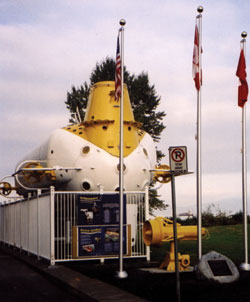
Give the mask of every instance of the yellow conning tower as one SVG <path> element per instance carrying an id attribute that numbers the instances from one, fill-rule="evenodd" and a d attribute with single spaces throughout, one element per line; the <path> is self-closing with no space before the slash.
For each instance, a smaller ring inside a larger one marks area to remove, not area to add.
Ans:
<path id="1" fill-rule="evenodd" d="M 113 155 L 119 157 L 120 120 L 120 100 L 116 101 L 114 96 L 115 90 L 115 82 L 111 81 L 102 81 L 104 82 L 99 82 L 93 85 L 91 89 L 86 112 L 84 121 L 83 123 L 66 127 L 64 129 L 69 131 L 85 139 Z M 137 147 L 145 132 L 140 129 L 140 123 L 136 122 L 133 114 L 127 87 L 125 84 L 124 87 L 124 157 L 128 156 Z"/>

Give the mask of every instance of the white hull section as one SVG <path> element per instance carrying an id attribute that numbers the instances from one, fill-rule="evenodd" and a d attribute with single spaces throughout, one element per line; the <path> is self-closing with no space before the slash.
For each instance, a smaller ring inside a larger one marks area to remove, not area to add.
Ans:
<path id="1" fill-rule="evenodd" d="M 73 191 L 98 191 L 102 185 L 104 191 L 111 191 L 118 190 L 119 186 L 119 158 L 112 155 L 86 140 L 63 129 L 56 129 L 48 140 L 38 148 L 26 156 L 23 160 L 35 160 L 44 161 L 46 167 L 53 168 L 58 166 L 63 168 L 67 167 L 76 168 L 81 168 L 81 171 L 71 170 L 64 170 L 56 171 L 57 189 Z M 140 191 L 152 181 L 153 172 L 149 171 L 155 168 L 156 162 L 156 152 L 155 145 L 151 137 L 146 133 L 137 148 L 128 156 L 124 158 L 124 191 Z M 32 184 L 33 187 L 42 187 L 52 185 L 48 183 Z"/>

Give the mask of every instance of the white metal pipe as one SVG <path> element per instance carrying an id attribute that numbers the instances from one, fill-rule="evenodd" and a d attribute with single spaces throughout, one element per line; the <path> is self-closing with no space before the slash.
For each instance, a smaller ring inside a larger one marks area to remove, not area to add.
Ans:
<path id="1" fill-rule="evenodd" d="M 124 141 L 124 129 L 123 125 L 124 115 L 124 110 L 123 106 L 124 100 L 124 91 L 123 87 L 124 81 L 124 30 L 123 25 L 120 30 L 120 34 L 121 42 L 120 44 L 121 48 L 121 87 L 120 108 L 120 140 L 119 169 L 119 183 L 120 205 L 120 238 L 119 236 L 120 241 L 119 262 L 119 271 L 117 275 L 118 278 L 122 278 L 127 277 L 127 273 L 123 271 L 123 211 L 124 213 L 123 208 L 124 200 L 123 202 L 124 194 L 124 161 L 123 157 L 124 157 L 123 151 Z"/>
<path id="2" fill-rule="evenodd" d="M 243 226 L 244 246 L 244 256 L 245 262 L 243 265 L 244 268 L 249 270 L 250 268 L 248 262 L 248 232 L 247 211 L 247 169 L 246 148 L 246 107 L 245 103 L 242 109 L 242 192 L 243 212 Z M 244 38 L 241 42 L 244 55 L 246 54 L 246 41 Z"/>
<path id="3" fill-rule="evenodd" d="M 199 42 L 199 78 L 200 88 L 197 92 L 197 168 L 196 166 L 197 171 L 197 175 L 196 179 L 197 185 L 196 184 L 197 194 L 197 221 L 198 241 L 198 259 L 201 259 L 202 255 L 202 238 L 201 234 L 202 222 L 202 190 L 201 169 L 201 68 L 202 63 L 201 58 L 201 52 L 202 30 L 202 16 L 200 13 L 197 17 L 198 22 Z"/>

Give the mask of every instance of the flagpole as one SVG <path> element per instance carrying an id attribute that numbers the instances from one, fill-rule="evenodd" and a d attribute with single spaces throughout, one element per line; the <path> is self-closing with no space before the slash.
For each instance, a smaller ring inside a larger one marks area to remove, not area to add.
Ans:
<path id="1" fill-rule="evenodd" d="M 197 222 L 198 244 L 198 257 L 199 261 L 202 256 L 202 236 L 201 232 L 202 224 L 202 211 L 201 207 L 202 203 L 202 197 L 201 174 L 201 84 L 200 85 L 200 89 L 197 90 L 197 178 L 196 176 L 197 187 L 196 185 L 197 190 L 196 194 L 197 198 Z M 201 55 L 202 49 L 201 51 L 202 31 L 202 16 L 203 8 L 204 7 L 200 6 L 196 9 L 199 13 L 199 15 L 195 18 L 197 18 L 199 37 L 199 47 L 198 52 L 199 50 L 199 83 L 201 83 L 201 77 L 202 77 L 201 72 L 202 68 L 201 67 L 202 63 L 201 59 Z"/>
<path id="2" fill-rule="evenodd" d="M 243 213 L 243 224 L 244 246 L 244 250 L 245 262 L 241 264 L 241 268 L 245 270 L 250 270 L 250 266 L 248 262 L 248 233 L 247 212 L 247 170 L 246 149 L 246 108 L 245 103 L 242 109 L 242 191 Z M 241 43 L 241 49 L 243 49 L 244 55 L 245 57 L 246 49 L 246 40 L 247 34 L 246 32 L 242 32 L 241 37 L 243 38 L 240 43 Z"/>
<path id="3" fill-rule="evenodd" d="M 124 75 L 124 27 L 126 23 L 125 19 L 121 19 L 120 21 L 121 29 L 120 27 L 121 47 L 121 85 L 120 108 L 120 141 L 119 164 L 119 185 L 120 207 L 120 225 L 119 238 L 120 242 L 119 261 L 119 270 L 120 271 L 116 272 L 116 277 L 120 279 L 126 278 L 128 276 L 127 272 L 123 270 L 123 208 L 124 186 L 124 166 L 123 159 L 124 155 L 123 153 L 124 149 L 123 136 L 124 138 L 123 125 L 124 115 L 123 111 L 124 95 L 123 91 Z"/>

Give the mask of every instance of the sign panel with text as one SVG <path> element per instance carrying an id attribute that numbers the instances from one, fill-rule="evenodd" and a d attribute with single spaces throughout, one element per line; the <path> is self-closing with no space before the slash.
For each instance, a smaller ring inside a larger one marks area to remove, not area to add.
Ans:
<path id="1" fill-rule="evenodd" d="M 119 224 L 120 203 L 119 194 L 108 194 L 104 195 L 96 194 L 91 195 L 83 194 L 78 195 L 78 225 L 102 225 Z M 123 220 L 126 224 L 126 196 L 124 193 L 123 207 L 123 211 L 124 215 Z"/>
<path id="2" fill-rule="evenodd" d="M 169 152 L 170 166 L 170 170 L 174 172 L 181 173 L 187 173 L 188 172 L 187 157 L 187 148 L 184 146 L 178 146 L 174 147 L 169 147 Z"/>
<path id="3" fill-rule="evenodd" d="M 87 258 L 105 256 L 119 256 L 119 225 L 97 225 L 95 226 L 73 226 L 73 258 Z M 123 230 L 123 255 L 131 255 L 131 243 L 130 245 L 131 237 L 131 230 L 130 226 L 124 225 Z"/>

